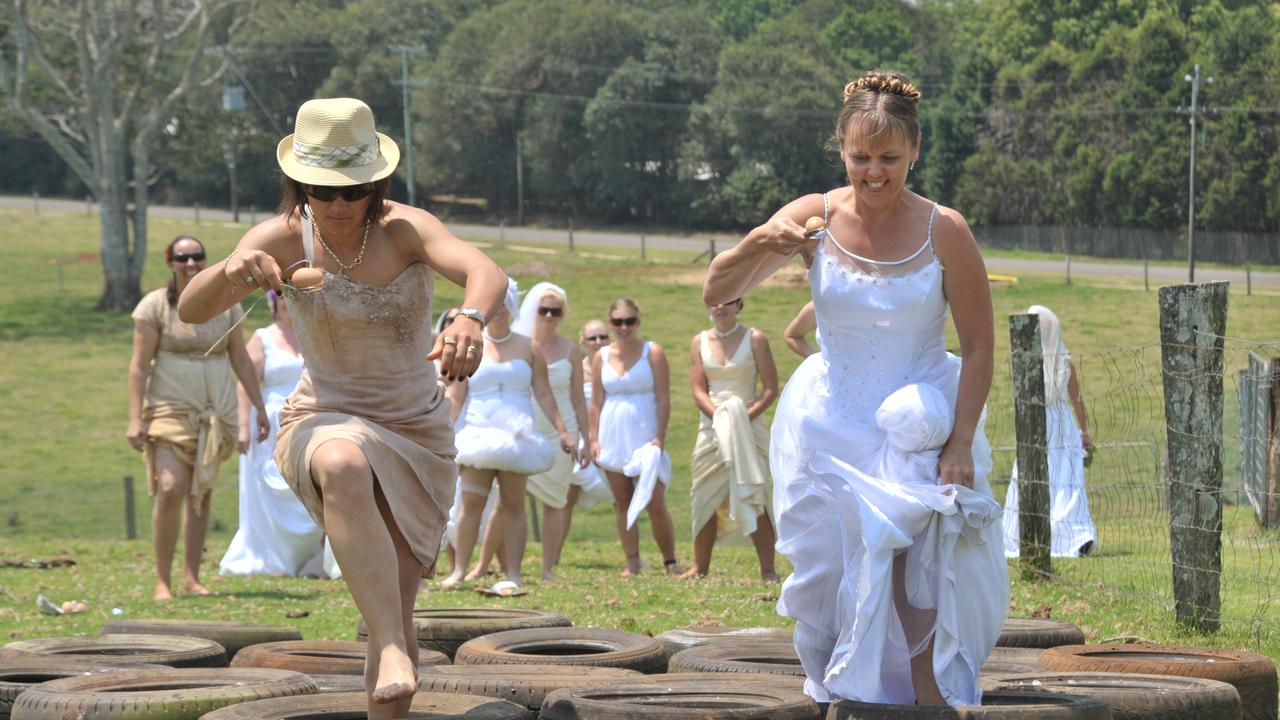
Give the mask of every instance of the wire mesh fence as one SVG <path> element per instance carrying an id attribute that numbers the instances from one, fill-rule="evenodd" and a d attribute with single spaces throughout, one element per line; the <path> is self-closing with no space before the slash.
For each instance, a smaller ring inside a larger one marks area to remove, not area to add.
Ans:
<path id="1" fill-rule="evenodd" d="M 1050 574 L 1052 581 L 1123 599 L 1137 617 L 1174 617 L 1178 603 L 1174 581 L 1197 573 L 1214 575 L 1219 589 L 1218 622 L 1257 647 L 1280 636 L 1280 531 L 1269 513 L 1278 507 L 1276 457 L 1280 447 L 1275 418 L 1267 413 L 1276 406 L 1274 374 L 1279 366 L 1280 343 L 1211 335 L 1222 345 L 1223 369 L 1217 378 L 1189 378 L 1222 382 L 1221 432 L 1194 436 L 1197 453 L 1222 458 L 1221 492 L 1196 498 L 1202 504 L 1217 502 L 1222 513 L 1204 511 L 1180 529 L 1171 507 L 1171 495 L 1178 491 L 1175 468 L 1168 467 L 1168 441 L 1172 424 L 1166 413 L 1161 339 L 1154 335 L 1124 346 L 1071 352 L 1094 450 L 1080 463 L 1085 497 L 1076 497 L 1069 474 L 1071 439 L 1066 435 L 1080 432 L 1075 424 L 1049 424 L 1046 446 L 1049 459 L 1050 517 L 1055 543 Z M 1008 503 L 1016 462 L 1015 404 L 1036 401 L 1015 396 L 1008 362 L 998 365 L 989 401 L 986 432 L 994 451 L 992 480 L 997 499 Z M 1204 531 L 1220 540 L 1220 562 L 1174 563 L 1174 529 Z M 1088 524 L 1096 530 L 1096 539 L 1083 557 L 1063 557 L 1060 538 Z M 1017 551 L 1017 531 L 1013 531 L 1012 550 Z M 1045 410 L 1052 420 L 1054 409 L 1049 402 Z"/>

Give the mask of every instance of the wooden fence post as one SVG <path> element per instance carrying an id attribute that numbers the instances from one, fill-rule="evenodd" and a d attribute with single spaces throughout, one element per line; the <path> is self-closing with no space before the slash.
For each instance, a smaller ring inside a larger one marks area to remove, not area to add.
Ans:
<path id="1" fill-rule="evenodd" d="M 1015 413 L 1016 449 L 1018 472 L 1020 566 L 1023 579 L 1030 581 L 1046 579 L 1051 575 L 1051 539 L 1045 391 L 1039 316 L 1035 314 L 1011 314 L 1009 318 Z"/>
<path id="2" fill-rule="evenodd" d="M 126 538 L 130 540 L 136 539 L 137 535 L 136 526 L 134 485 L 134 478 L 130 475 L 123 476 L 124 502 L 124 507 L 126 531 Z"/>
<path id="3" fill-rule="evenodd" d="M 529 507 L 528 514 L 528 524 L 532 533 L 535 542 L 541 542 L 541 534 L 539 522 L 538 503 L 536 499 L 530 494 L 528 500 Z"/>
<path id="4" fill-rule="evenodd" d="M 646 261 L 646 236 L 643 234 L 641 234 L 640 239 L 640 257 L 642 261 Z"/>
<path id="5" fill-rule="evenodd" d="M 1177 623 L 1206 633 L 1218 630 L 1220 623 L 1221 538 L 1222 522 L 1221 494 L 1222 486 L 1223 338 L 1226 328 L 1229 282 L 1164 286 L 1158 291 L 1162 355 L 1162 370 L 1168 455 L 1167 475 L 1170 515 L 1172 570 Z"/>

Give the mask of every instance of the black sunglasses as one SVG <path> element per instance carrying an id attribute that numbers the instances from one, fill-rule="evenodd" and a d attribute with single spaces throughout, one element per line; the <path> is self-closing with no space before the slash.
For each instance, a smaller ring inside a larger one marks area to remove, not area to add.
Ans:
<path id="1" fill-rule="evenodd" d="M 206 259 L 206 253 L 202 251 L 186 254 L 180 253 L 176 253 L 172 255 L 172 262 L 185 263 L 192 260 L 199 262 L 204 262 Z"/>
<path id="2" fill-rule="evenodd" d="M 590 342 L 605 342 L 609 340 L 609 334 L 598 334 L 600 335 L 585 336 L 583 340 Z"/>
<path id="3" fill-rule="evenodd" d="M 638 316 L 630 316 L 632 317 L 620 318 L 610 318 L 611 324 L 616 327 L 628 326 L 628 327 L 636 325 L 639 320 Z"/>
<path id="4" fill-rule="evenodd" d="M 307 195 L 323 202 L 333 202 L 338 196 L 349 202 L 353 202 L 366 197 L 372 193 L 374 189 L 372 183 L 352 186 L 337 187 L 310 185 L 304 185 L 304 190 Z"/>
<path id="5" fill-rule="evenodd" d="M 542 316 L 561 317 L 563 316 L 564 312 L 563 308 L 549 307 L 538 307 L 537 314 Z"/>

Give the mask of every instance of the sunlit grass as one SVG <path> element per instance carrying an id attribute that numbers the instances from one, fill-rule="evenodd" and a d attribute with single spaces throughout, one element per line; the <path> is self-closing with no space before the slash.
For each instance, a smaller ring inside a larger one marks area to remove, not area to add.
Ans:
<path id="1" fill-rule="evenodd" d="M 141 459 L 123 440 L 127 413 L 126 373 L 133 325 L 127 316 L 92 312 L 101 285 L 96 218 L 74 213 L 0 211 L 0 242 L 8 270 L 0 289 L 0 560 L 72 555 L 79 565 L 55 570 L 0 568 L 0 638 L 96 631 L 117 606 L 128 616 L 235 618 L 296 624 L 308 638 L 354 638 L 355 609 L 343 584 L 291 578 L 216 578 L 216 565 L 237 526 L 236 462 L 225 465 L 217 483 L 205 573 L 217 595 L 158 606 L 149 600 L 154 581 Z M 1096 440 L 1104 445 L 1089 473 L 1092 506 L 1100 533 L 1098 557 L 1055 562 L 1056 580 L 1040 583 L 1013 582 L 1013 613 L 1025 615 L 1047 604 L 1055 617 L 1080 623 L 1092 640 L 1124 636 L 1185 643 L 1256 649 L 1280 659 L 1280 614 L 1270 596 L 1280 580 L 1275 533 L 1260 532 L 1244 504 L 1226 507 L 1223 574 L 1224 628 L 1215 636 L 1185 635 L 1173 624 L 1167 517 L 1162 509 L 1163 417 L 1155 293 L 1136 288 L 1099 288 L 1031 275 L 1014 285 L 995 285 L 997 363 L 988 430 L 995 447 L 1013 444 L 1006 316 L 1039 302 L 1057 311 L 1081 373 Z M 650 568 L 642 578 L 624 582 L 615 577 L 623 564 L 609 507 L 577 512 L 557 583 L 535 581 L 540 549 L 531 542 L 526 563 L 530 595 L 503 603 L 565 611 L 576 623 L 655 632 L 700 621 L 739 625 L 783 625 L 772 606 L 779 588 L 759 582 L 753 551 L 747 548 L 718 548 L 711 578 L 693 584 L 666 578 L 642 518 L 642 549 Z M 687 388 L 689 338 L 709 323 L 698 290 L 706 258 L 694 263 L 697 252 L 649 248 L 649 263 L 625 249 L 580 247 L 575 255 L 487 248 L 525 286 L 549 278 L 567 288 L 571 301 L 563 332 L 572 337 L 587 318 L 603 316 L 609 302 L 620 295 L 634 298 L 643 311 L 642 333 L 666 346 L 672 365 L 672 420 L 667 443 L 676 467 L 670 495 L 682 562 L 690 559 L 689 464 L 697 420 Z M 796 273 L 749 294 L 743 321 L 768 333 L 784 380 L 798 363 L 781 342 L 782 329 L 809 294 Z M 1227 369 L 1234 373 L 1252 342 L 1280 337 L 1280 312 L 1274 298 L 1231 294 Z M 155 217 L 144 288 L 158 287 L 168 279 L 158 249 L 178 232 L 195 232 L 216 259 L 229 251 L 245 226 Z M 1238 484 L 1234 382 L 1225 391 L 1224 461 L 1229 500 Z M 34 609 L 38 591 L 58 600 L 80 598 L 92 607 L 83 615 L 49 619 Z M 139 540 L 125 541 L 121 477 L 137 477 Z M 423 594 L 421 603 L 434 606 L 494 603 L 468 591 Z M 1012 454 L 1001 449 L 993 479 L 1001 501 Z M 461 290 L 441 281 L 435 307 L 460 302 Z M 263 325 L 268 315 L 261 305 L 248 317 L 247 329 Z"/>

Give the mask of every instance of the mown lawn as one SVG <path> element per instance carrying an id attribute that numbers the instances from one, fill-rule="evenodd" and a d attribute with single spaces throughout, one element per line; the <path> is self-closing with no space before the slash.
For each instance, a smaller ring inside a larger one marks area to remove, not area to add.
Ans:
<path id="1" fill-rule="evenodd" d="M 101 284 L 95 219 L 81 214 L 0 210 L 0 244 L 8 273 L 0 288 L 0 561 L 72 556 L 76 566 L 50 569 L 0 568 L 0 639 L 95 631 L 119 607 L 125 617 L 236 618 L 296 624 L 308 638 L 353 638 L 356 611 L 342 583 L 289 578 L 218 578 L 215 566 L 237 527 L 236 463 L 223 467 L 215 497 L 204 575 L 216 596 L 153 604 L 149 514 L 140 458 L 123 440 L 127 411 L 126 374 L 133 325 L 127 315 L 103 315 L 91 311 Z M 1094 287 L 1080 278 L 1070 287 L 1058 277 L 1024 277 L 1015 285 L 994 285 L 998 358 L 1008 356 L 1007 315 L 1039 302 L 1057 311 L 1081 372 L 1100 451 L 1088 477 L 1100 537 L 1097 557 L 1055 563 L 1056 580 L 1036 584 L 1014 579 L 1012 613 L 1025 615 L 1047 606 L 1053 617 L 1079 623 L 1092 641 L 1121 636 L 1258 650 L 1280 659 L 1280 609 L 1271 595 L 1280 582 L 1276 533 L 1259 531 L 1246 505 L 1227 505 L 1223 579 L 1224 629 L 1214 636 L 1182 635 L 1172 621 L 1168 531 L 1160 482 L 1164 441 L 1156 298 L 1140 286 Z M 616 579 L 622 561 L 609 508 L 578 511 L 557 582 L 535 581 L 539 547 L 531 542 L 526 562 L 529 596 L 501 602 L 564 611 L 578 624 L 657 632 L 686 624 L 783 625 L 772 607 L 779 588 L 759 582 L 749 548 L 718 548 L 711 578 L 687 583 L 661 576 L 656 548 L 642 528 L 642 551 L 651 569 L 637 581 Z M 687 388 L 688 340 L 708 323 L 698 290 L 703 267 L 682 251 L 650 252 L 653 262 L 595 257 L 589 247 L 574 255 L 492 249 L 494 258 L 525 286 L 549 278 L 567 288 L 571 301 L 566 333 L 604 312 L 612 298 L 633 297 L 644 312 L 643 333 L 666 347 L 672 360 L 673 413 L 667 443 L 676 467 L 670 494 L 682 562 L 691 556 L 688 461 L 697 419 Z M 781 330 L 808 294 L 798 273 L 793 272 L 747 297 L 744 321 L 769 333 L 783 379 L 798 363 L 781 342 Z M 1247 350 L 1280 336 L 1280 310 L 1274 298 L 1232 293 L 1227 368 L 1234 374 Z M 152 218 L 153 245 L 144 287 L 158 287 L 168 279 L 158 248 L 178 232 L 195 232 L 216 259 L 228 251 L 245 226 Z M 987 428 L 996 451 L 996 494 L 1003 499 L 1013 440 L 1007 361 L 999 361 Z M 1238 498 L 1238 432 L 1233 382 L 1227 381 L 1223 446 L 1229 501 Z M 91 608 L 81 615 L 51 619 L 36 612 L 34 598 L 40 591 L 56 600 L 82 598 Z M 125 474 L 137 477 L 139 540 L 125 541 L 122 483 Z M 466 591 L 422 593 L 422 605 L 441 606 L 497 603 Z M 437 308 L 459 301 L 460 289 L 440 283 Z M 262 326 L 268 315 L 261 305 L 250 313 L 247 328 Z"/>

